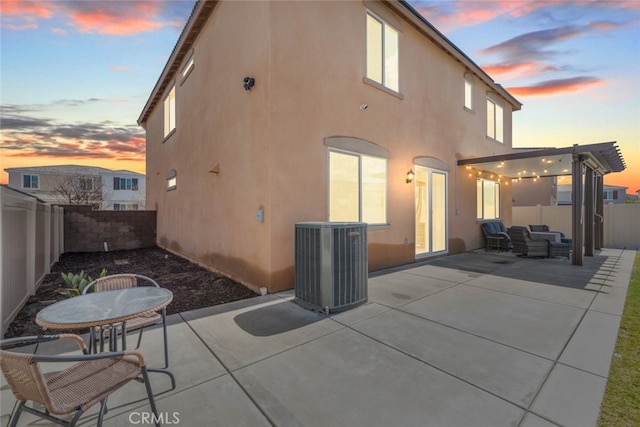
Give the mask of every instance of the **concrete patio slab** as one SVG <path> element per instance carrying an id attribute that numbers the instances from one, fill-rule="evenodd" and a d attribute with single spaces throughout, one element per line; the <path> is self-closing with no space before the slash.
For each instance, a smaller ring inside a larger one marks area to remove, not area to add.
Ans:
<path id="1" fill-rule="evenodd" d="M 368 289 L 369 301 L 391 307 L 398 307 L 457 284 L 456 282 L 401 272 L 397 272 L 375 278 L 369 279 Z"/>
<path id="2" fill-rule="evenodd" d="M 559 427 L 559 425 L 546 420 L 536 415 L 528 412 L 525 418 L 522 423 L 519 427 Z"/>
<path id="3" fill-rule="evenodd" d="M 543 283 L 528 281 L 524 279 L 516 279 L 490 275 L 486 275 L 470 281 L 466 283 L 467 285 L 476 286 L 512 294 L 541 300 L 563 304 L 586 309 L 593 301 L 596 295 L 595 291 L 586 291 L 582 289 L 576 289 L 572 287 L 565 287 Z"/>
<path id="4" fill-rule="evenodd" d="M 608 376 L 609 369 L 617 338 L 621 317 L 605 313 L 594 311 L 588 311 L 560 357 L 559 362 L 580 369 L 605 377 Z"/>
<path id="5" fill-rule="evenodd" d="M 523 407 L 527 407 L 551 369 L 553 362 L 491 341 L 405 313 L 394 310 L 355 325 L 355 329 L 376 340 L 384 343 L 478 387 Z"/>
<path id="6" fill-rule="evenodd" d="M 406 273 L 426 277 L 450 281 L 456 283 L 465 283 L 484 274 L 474 271 L 457 269 L 462 263 L 458 263 L 454 265 L 443 267 L 428 264 L 423 266 L 415 267 L 406 270 Z"/>
<path id="7" fill-rule="evenodd" d="M 626 299 L 627 288 L 612 286 L 610 287 L 603 287 L 601 291 L 597 295 L 592 304 L 590 309 L 619 316 L 621 316 L 623 312 Z"/>
<path id="8" fill-rule="evenodd" d="M 572 427 L 595 426 L 598 418 L 600 404 L 606 385 L 606 378 L 567 366 L 558 364 L 554 368 L 544 385 L 531 408 L 532 412 L 563 426 Z"/>
<path id="9" fill-rule="evenodd" d="M 163 418 L 163 425 L 211 426 L 248 427 L 271 426 L 269 422 L 248 397 L 231 376 L 227 374 L 184 391 L 178 395 L 158 398 L 156 402 L 160 414 Z M 127 427 L 134 425 L 150 425 L 141 421 L 150 413 L 150 406 L 145 406 L 129 410 L 109 420 L 109 425 Z"/>
<path id="10" fill-rule="evenodd" d="M 351 326 L 353 325 L 391 310 L 391 307 L 370 302 L 362 305 L 350 310 L 332 315 L 331 319 L 345 326 Z"/>
<path id="11" fill-rule="evenodd" d="M 236 302 L 222 306 L 217 306 L 193 311 L 181 315 L 199 337 L 219 359 L 228 370 L 232 371 L 325 335 L 343 327 L 323 315 L 305 309 L 289 300 L 271 296 L 266 296 Z"/>
<path id="12" fill-rule="evenodd" d="M 247 392 L 263 409 L 275 425 L 284 426 L 455 426 L 516 426 L 523 414 L 523 410 L 477 388 L 349 329 L 344 329 L 239 370 L 235 374 Z"/>
<path id="13" fill-rule="evenodd" d="M 399 308 L 403 311 L 510 346 L 550 359 L 557 358 L 586 310 L 573 307 L 466 285 L 460 285 Z"/>
<path id="14" fill-rule="evenodd" d="M 565 426 L 595 427 L 624 302 L 635 251 L 607 250 L 605 255 L 585 258 L 585 267 L 574 280 L 553 280 L 538 271 L 545 265 L 560 278 L 569 277 L 576 269 L 566 260 L 527 260 L 504 253 L 471 252 L 437 259 L 418 266 L 379 273 L 369 280 L 370 302 L 348 311 L 328 316 L 309 311 L 293 303 L 293 290 L 169 316 L 170 367 L 176 375 L 177 389 L 171 392 L 167 375 L 150 373 L 160 413 L 171 422 L 176 411 L 181 426 L 223 425 L 322 426 L 368 426 L 542 427 Z M 148 409 L 143 385 L 134 381 L 111 397 L 105 426 L 133 426 L 134 417 Z M 146 330 L 141 350 L 152 368 L 163 363 L 161 328 Z M 0 422 L 6 425 L 14 400 L 2 378 L 0 396 Z M 25 413 L 19 425 L 53 426 Z M 81 419 L 81 425 L 95 425 L 95 408 Z M 39 352 L 55 354 L 69 349 L 43 346 Z"/>

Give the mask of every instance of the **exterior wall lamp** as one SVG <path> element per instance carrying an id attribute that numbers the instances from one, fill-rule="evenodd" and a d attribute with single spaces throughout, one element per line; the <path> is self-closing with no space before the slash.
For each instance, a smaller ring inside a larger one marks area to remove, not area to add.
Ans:
<path id="1" fill-rule="evenodd" d="M 406 174 L 406 183 L 412 183 L 415 177 L 415 173 L 411 168 Z"/>
<path id="2" fill-rule="evenodd" d="M 245 90 L 245 91 L 249 91 L 255 84 L 255 79 L 252 77 L 248 76 L 243 79 L 243 86 Z"/>

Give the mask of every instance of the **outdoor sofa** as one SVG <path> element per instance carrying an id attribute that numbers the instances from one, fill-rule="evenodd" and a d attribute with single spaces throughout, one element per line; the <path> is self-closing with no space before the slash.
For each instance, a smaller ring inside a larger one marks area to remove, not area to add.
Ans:
<path id="1" fill-rule="evenodd" d="M 549 257 L 553 258 L 558 257 L 570 257 L 571 244 L 563 242 L 552 242 L 547 239 L 536 239 L 532 238 L 528 228 L 524 226 L 513 226 L 506 231 L 511 239 L 513 247 L 512 252 L 521 256 L 534 257 Z"/>

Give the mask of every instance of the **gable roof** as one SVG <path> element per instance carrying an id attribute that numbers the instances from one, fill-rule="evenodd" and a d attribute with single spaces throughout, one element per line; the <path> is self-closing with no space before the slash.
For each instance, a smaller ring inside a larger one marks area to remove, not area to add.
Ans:
<path id="1" fill-rule="evenodd" d="M 137 121 L 142 126 L 147 120 L 151 112 L 156 106 L 185 57 L 189 52 L 198 36 L 219 0 L 197 0 L 184 28 Z M 416 30 L 433 42 L 501 96 L 509 102 L 514 110 L 520 110 L 522 104 L 499 84 L 498 84 L 461 50 L 431 24 L 405 0 L 380 0 L 380 2 L 394 11 L 413 26 Z M 365 0 L 365 4 L 375 2 L 371 0 Z"/>

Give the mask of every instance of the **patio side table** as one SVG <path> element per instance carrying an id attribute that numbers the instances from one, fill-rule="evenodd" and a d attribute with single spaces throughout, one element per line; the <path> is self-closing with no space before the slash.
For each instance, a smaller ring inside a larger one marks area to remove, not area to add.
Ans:
<path id="1" fill-rule="evenodd" d="M 491 250 L 495 250 L 500 251 L 501 243 L 504 239 L 504 237 L 502 236 L 487 236 L 486 238 L 487 242 L 485 250 L 487 251 Z"/>

